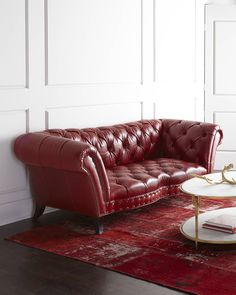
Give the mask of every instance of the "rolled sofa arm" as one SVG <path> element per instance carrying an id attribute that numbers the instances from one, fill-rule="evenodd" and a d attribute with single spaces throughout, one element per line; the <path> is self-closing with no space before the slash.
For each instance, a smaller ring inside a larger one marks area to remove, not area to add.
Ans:
<path id="1" fill-rule="evenodd" d="M 59 208 L 77 211 L 86 215 L 98 217 L 103 215 L 105 211 L 105 203 L 109 198 L 110 192 L 110 188 L 107 176 L 102 159 L 96 148 L 89 144 L 65 138 L 50 135 L 38 132 L 22 135 L 16 139 L 14 146 L 14 150 L 17 157 L 28 166 L 31 178 L 31 186 L 37 201 L 44 205 Z M 39 186 L 45 186 L 44 190 Z M 58 190 L 60 195 L 57 199 Z M 68 207 L 66 203 L 67 198 Z"/>
<path id="2" fill-rule="evenodd" d="M 208 173 L 211 173 L 214 167 L 216 150 L 218 146 L 221 142 L 223 137 L 223 133 L 219 126 L 215 124 L 209 123 L 192 121 L 184 120 L 162 119 L 161 146 L 162 156 L 165 157 L 178 159 L 198 164 L 206 168 Z"/>

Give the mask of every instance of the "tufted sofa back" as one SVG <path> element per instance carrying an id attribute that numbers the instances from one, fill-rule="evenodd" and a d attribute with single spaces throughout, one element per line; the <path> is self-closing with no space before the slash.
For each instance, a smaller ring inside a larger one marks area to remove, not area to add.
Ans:
<path id="1" fill-rule="evenodd" d="M 139 162 L 145 159 L 153 157 L 157 155 L 158 148 L 160 141 L 161 128 L 162 124 L 161 120 L 143 120 L 136 122 L 105 127 L 80 129 L 50 129 L 45 131 L 44 133 L 88 143 L 94 146 L 99 152 L 106 168 L 111 168 L 117 165 L 123 165 L 134 162 Z"/>
<path id="2" fill-rule="evenodd" d="M 160 150 L 162 157 L 173 158 L 190 162 L 194 162 L 198 163 L 207 169 L 210 173 L 213 169 L 215 153 L 217 146 L 221 143 L 223 136 L 222 131 L 219 126 L 215 124 L 191 121 L 179 120 L 167 119 L 163 119 L 162 122 L 161 143 Z M 212 151 L 209 154 L 209 150 Z"/>

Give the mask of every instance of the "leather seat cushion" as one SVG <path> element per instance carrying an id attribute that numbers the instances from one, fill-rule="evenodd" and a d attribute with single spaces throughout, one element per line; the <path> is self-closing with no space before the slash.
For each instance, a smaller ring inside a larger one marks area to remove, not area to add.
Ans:
<path id="1" fill-rule="evenodd" d="M 111 191 L 110 194 L 110 201 L 128 198 L 141 195 L 150 193 L 156 190 L 162 186 L 175 185 L 180 184 L 184 181 L 190 178 L 192 173 L 204 174 L 208 173 L 205 168 L 195 163 L 191 163 L 180 160 L 165 158 L 158 158 L 151 160 L 147 160 L 137 163 L 132 163 L 125 165 L 116 166 L 111 169 L 107 169 L 107 173 Z"/>

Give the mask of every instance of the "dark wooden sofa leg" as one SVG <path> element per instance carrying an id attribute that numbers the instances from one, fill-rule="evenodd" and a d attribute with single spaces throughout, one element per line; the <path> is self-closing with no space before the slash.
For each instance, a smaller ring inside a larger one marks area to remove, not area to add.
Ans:
<path id="1" fill-rule="evenodd" d="M 35 211 L 33 217 L 34 220 L 37 220 L 43 213 L 45 209 L 45 206 L 43 205 L 36 204 L 35 207 Z"/>
<path id="2" fill-rule="evenodd" d="M 94 222 L 96 234 L 102 234 L 103 232 L 103 225 L 102 218 L 94 218 Z"/>

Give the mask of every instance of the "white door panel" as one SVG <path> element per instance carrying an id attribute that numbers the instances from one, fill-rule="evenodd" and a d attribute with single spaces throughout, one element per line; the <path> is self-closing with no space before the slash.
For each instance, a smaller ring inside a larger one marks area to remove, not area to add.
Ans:
<path id="1" fill-rule="evenodd" d="M 215 168 L 220 169 L 226 164 L 232 162 L 236 168 L 236 134 L 234 131 L 234 127 L 236 124 L 236 44 L 236 6 L 232 5 L 233 6 L 206 5 L 206 9 L 205 56 L 205 117 L 206 121 L 219 124 L 223 130 L 224 134 L 223 144 L 218 149 Z"/>

